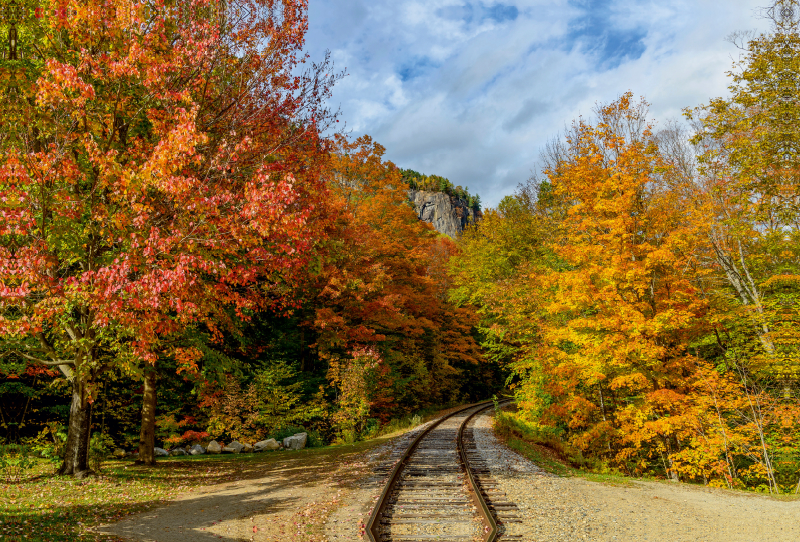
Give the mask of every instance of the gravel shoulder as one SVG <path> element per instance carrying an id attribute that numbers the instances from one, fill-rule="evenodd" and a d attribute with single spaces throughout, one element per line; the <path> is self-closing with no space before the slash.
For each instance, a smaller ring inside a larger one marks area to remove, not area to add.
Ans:
<path id="1" fill-rule="evenodd" d="M 499 442 L 493 433 L 491 412 L 477 416 L 473 423 L 474 440 L 502 491 L 519 507 L 524 522 L 509 525 L 507 533 L 527 542 L 595 541 L 750 542 L 765 540 L 781 542 L 800 539 L 800 501 L 681 484 L 631 481 L 628 487 L 595 482 L 577 477 L 562 478 L 548 473 Z M 133 541 L 166 542 L 214 540 L 267 542 L 289 540 L 341 542 L 364 542 L 364 527 L 389 471 L 411 441 L 428 424 L 424 424 L 407 433 L 380 442 L 364 443 L 349 450 L 343 448 L 311 453 L 284 453 L 241 479 L 193 490 L 165 507 L 100 528 L 96 531 Z"/>
<path id="2" fill-rule="evenodd" d="M 295 540 L 306 542 L 321 542 L 325 540 L 362 540 L 363 527 L 382 486 L 387 466 L 397 460 L 413 438 L 430 423 L 430 421 L 404 433 L 350 446 L 303 450 L 299 452 L 271 452 L 250 461 L 247 468 L 227 482 L 191 489 L 166 506 L 92 529 L 96 533 L 110 536 L 117 540 L 146 542 L 221 541 L 241 541 L 264 542 Z M 230 461 L 240 461 L 235 456 Z"/>
<path id="3" fill-rule="evenodd" d="M 486 460 L 500 487 L 520 509 L 524 519 L 522 524 L 509 526 L 509 534 L 517 534 L 527 541 L 546 542 L 583 540 L 594 541 L 631 541 L 724 542 L 787 541 L 800 539 L 800 527 L 796 519 L 800 513 L 800 500 L 785 501 L 768 496 L 681 484 L 631 481 L 630 488 L 590 481 L 577 477 L 564 478 L 549 474 L 503 445 L 494 437 L 491 414 L 483 414 L 474 421 L 474 434 L 476 445 Z"/>

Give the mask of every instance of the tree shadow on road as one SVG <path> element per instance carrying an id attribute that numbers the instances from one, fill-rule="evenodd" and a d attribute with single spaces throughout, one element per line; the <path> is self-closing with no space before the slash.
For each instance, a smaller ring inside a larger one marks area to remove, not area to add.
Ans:
<path id="1" fill-rule="evenodd" d="M 329 448 L 236 457 L 220 456 L 198 460 L 164 460 L 152 470 L 128 469 L 131 483 L 137 483 L 137 476 L 150 477 L 162 471 L 173 478 L 176 471 L 185 471 L 185 476 L 192 476 L 191 471 L 202 473 L 203 486 L 179 496 L 179 500 L 170 503 L 156 502 L 162 507 L 92 530 L 103 535 L 98 540 L 111 541 L 123 538 L 130 540 L 178 541 L 190 536 L 194 540 L 260 540 L 252 533 L 270 530 L 275 534 L 296 535 L 292 525 L 264 525 L 281 513 L 293 513 L 304 505 L 304 496 L 315 491 L 318 496 L 322 486 L 328 498 L 368 472 L 363 453 L 381 443 L 383 439 L 367 443 Z"/>

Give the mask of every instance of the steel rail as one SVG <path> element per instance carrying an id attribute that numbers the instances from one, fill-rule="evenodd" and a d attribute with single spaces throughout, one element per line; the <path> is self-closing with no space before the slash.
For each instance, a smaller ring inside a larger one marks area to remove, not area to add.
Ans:
<path id="1" fill-rule="evenodd" d="M 396 484 L 404 467 L 416 449 L 420 441 L 431 431 L 443 422 L 451 417 L 470 409 L 484 404 L 491 405 L 493 402 L 485 402 L 467 406 L 442 417 L 433 423 L 413 440 L 401 457 L 396 463 L 372 512 L 366 526 L 366 532 L 369 538 L 370 542 L 380 542 L 378 538 L 377 527 Z"/>
<path id="2" fill-rule="evenodd" d="M 469 468 L 469 464 L 463 444 L 462 433 L 469 420 L 475 415 L 493 406 L 493 401 L 487 401 L 470 405 L 453 412 L 437 420 L 416 437 L 396 463 L 382 492 L 372 511 L 365 530 L 370 542 L 380 542 L 378 530 L 379 521 L 387 506 L 390 497 L 397 483 L 404 468 L 415 451 L 420 441 L 445 420 L 471 409 L 484 406 L 471 415 L 460 425 L 458 433 L 457 444 L 460 458 L 464 467 L 467 472 L 470 485 L 469 491 L 472 498 L 478 506 L 479 513 L 490 528 L 488 532 L 489 537 L 483 542 L 493 542 L 497 535 L 497 524 L 484 499 Z"/>
<path id="3" fill-rule="evenodd" d="M 458 450 L 470 484 L 469 489 L 470 494 L 477 507 L 479 513 L 482 517 L 484 521 L 489 527 L 483 542 L 495 542 L 498 535 L 498 526 L 496 520 L 491 512 L 480 488 L 473 474 L 466 451 L 463 440 L 463 433 L 470 421 L 478 414 L 495 405 L 492 403 L 483 408 L 477 410 L 468 416 L 461 425 L 458 432 L 457 442 Z M 509 402 L 503 400 L 503 404 Z"/>

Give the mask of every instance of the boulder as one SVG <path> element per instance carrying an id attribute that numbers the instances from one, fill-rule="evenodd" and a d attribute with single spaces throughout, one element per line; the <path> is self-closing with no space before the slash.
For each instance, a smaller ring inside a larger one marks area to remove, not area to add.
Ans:
<path id="1" fill-rule="evenodd" d="M 201 455 L 206 453 L 206 451 L 201 445 L 197 444 L 195 444 L 195 445 L 188 449 L 188 453 L 192 455 Z"/>
<path id="2" fill-rule="evenodd" d="M 236 440 L 235 440 L 228 444 L 227 449 L 233 450 L 232 451 L 232 453 L 241 453 L 245 447 L 246 446 Z"/>
<path id="3" fill-rule="evenodd" d="M 158 447 L 154 447 L 154 455 L 158 457 L 167 457 L 170 455 L 167 451 L 163 449 Z"/>
<path id="4" fill-rule="evenodd" d="M 254 451 L 254 447 L 247 443 L 242 443 L 243 445 L 242 453 L 251 453 Z"/>
<path id="5" fill-rule="evenodd" d="M 118 448 L 114 450 L 113 455 L 114 457 L 118 458 L 122 458 L 126 457 L 126 453 L 122 448 Z"/>
<path id="6" fill-rule="evenodd" d="M 212 454 L 217 454 L 222 452 L 222 447 L 217 441 L 213 440 L 208 444 L 208 445 L 206 449 L 207 453 Z"/>
<path id="7" fill-rule="evenodd" d="M 183 456 L 188 455 L 186 451 L 182 448 L 179 447 L 174 449 L 169 452 L 171 456 Z"/>
<path id="8" fill-rule="evenodd" d="M 283 440 L 283 444 L 284 448 L 293 450 L 297 450 L 302 449 L 306 446 L 307 438 L 307 433 L 303 432 L 303 433 L 294 434 L 293 436 L 287 437 Z"/>
<path id="9" fill-rule="evenodd" d="M 254 445 L 254 452 L 273 451 L 279 449 L 281 445 L 273 438 L 272 438 L 258 442 Z"/>

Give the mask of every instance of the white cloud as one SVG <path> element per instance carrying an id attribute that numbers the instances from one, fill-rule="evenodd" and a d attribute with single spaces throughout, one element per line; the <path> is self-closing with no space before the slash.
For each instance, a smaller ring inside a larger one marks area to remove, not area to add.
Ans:
<path id="1" fill-rule="evenodd" d="M 661 121 L 679 116 L 683 107 L 699 105 L 711 97 L 725 95 L 728 81 L 725 75 L 738 51 L 723 39 L 733 31 L 766 26 L 764 22 L 753 17 L 753 10 L 762 5 L 758 0 L 639 0 L 507 1 L 411 0 L 311 0 L 308 49 L 316 59 L 329 48 L 338 67 L 351 74 L 334 89 L 333 106 L 341 105 L 344 119 L 357 136 L 366 132 L 387 148 L 387 157 L 400 166 L 442 175 L 480 195 L 486 205 L 493 205 L 529 177 L 543 145 L 580 114 L 588 115 L 596 102 L 608 102 L 629 89 L 649 100 L 653 117 Z"/>

